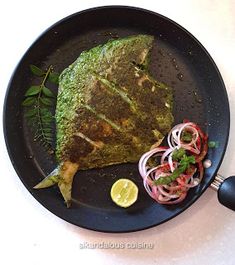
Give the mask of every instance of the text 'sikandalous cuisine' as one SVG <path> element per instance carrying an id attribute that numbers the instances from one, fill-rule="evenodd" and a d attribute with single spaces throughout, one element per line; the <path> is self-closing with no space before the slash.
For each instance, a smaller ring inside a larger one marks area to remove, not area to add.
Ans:
<path id="1" fill-rule="evenodd" d="M 178 125 L 171 130 L 174 119 L 172 114 L 173 96 L 171 88 L 153 78 L 148 70 L 151 50 L 154 38 L 149 35 L 136 35 L 109 41 L 105 44 L 97 46 L 81 53 L 77 60 L 62 72 L 59 78 L 59 85 L 56 109 L 56 157 L 59 165 L 54 171 L 33 188 L 41 189 L 57 184 L 68 207 L 70 206 L 72 184 L 74 176 L 78 170 L 105 167 L 109 165 L 131 162 L 139 162 L 139 169 L 145 188 L 151 197 L 160 203 L 178 203 L 184 199 L 189 188 L 198 185 L 203 175 L 202 161 L 207 151 L 207 137 L 196 124 L 189 122 Z M 123 207 L 129 207 L 137 198 L 138 189 L 134 183 L 122 178 L 118 183 L 114 183 L 111 193 L 111 197 L 116 204 Z M 169 147 L 158 147 L 169 131 L 168 140 Z M 156 155 L 153 161 L 152 155 Z"/>

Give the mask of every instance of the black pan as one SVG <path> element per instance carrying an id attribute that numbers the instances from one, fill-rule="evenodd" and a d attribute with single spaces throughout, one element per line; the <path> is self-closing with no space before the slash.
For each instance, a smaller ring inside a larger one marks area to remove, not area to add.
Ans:
<path id="1" fill-rule="evenodd" d="M 117 6 L 95 8 L 76 13 L 60 21 L 44 32 L 31 46 L 20 61 L 11 78 L 6 95 L 4 110 L 4 131 L 8 152 L 14 167 L 21 180 L 32 195 L 51 212 L 69 222 L 81 227 L 104 232 L 129 232 L 149 228 L 165 222 L 181 213 L 199 198 L 206 189 L 212 183 L 222 161 L 228 140 L 230 119 L 228 99 L 222 78 L 213 60 L 203 46 L 186 30 L 171 20 L 153 12 L 137 8 Z M 56 167 L 54 156 L 48 154 L 38 143 L 33 141 L 32 134 L 23 117 L 23 110 L 21 105 L 26 89 L 35 81 L 29 71 L 29 65 L 34 64 L 40 67 L 53 65 L 55 70 L 60 72 L 77 58 L 81 52 L 118 36 L 122 37 L 141 33 L 155 35 L 155 41 L 151 61 L 151 72 L 157 79 L 170 85 L 174 91 L 174 108 L 175 124 L 180 123 L 184 119 L 188 119 L 199 124 L 208 135 L 211 140 L 220 142 L 218 148 L 209 150 L 208 157 L 212 162 L 212 166 L 206 170 L 202 183 L 197 187 L 190 190 L 185 200 L 178 205 L 166 206 L 158 204 L 147 195 L 142 185 L 142 181 L 135 164 L 125 164 L 78 172 L 74 179 L 72 196 L 74 201 L 71 208 L 67 209 L 57 187 L 40 190 L 35 190 L 31 188 Z M 132 179 L 139 186 L 139 197 L 137 202 L 128 209 L 119 208 L 111 201 L 109 193 L 112 184 L 118 179 L 123 177 Z"/>

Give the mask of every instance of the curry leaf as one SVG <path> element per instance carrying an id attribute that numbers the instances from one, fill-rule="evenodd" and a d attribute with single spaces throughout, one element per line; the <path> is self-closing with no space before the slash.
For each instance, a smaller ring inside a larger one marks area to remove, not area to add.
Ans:
<path id="1" fill-rule="evenodd" d="M 53 83 L 56 84 L 58 84 L 59 74 L 55 72 L 51 72 L 48 77 L 48 80 Z"/>
<path id="2" fill-rule="evenodd" d="M 35 75 L 40 77 L 46 74 L 45 72 L 36 66 L 31 64 L 30 67 L 31 72 Z"/>
<path id="3" fill-rule="evenodd" d="M 50 89 L 49 89 L 45 86 L 43 86 L 42 91 L 45 96 L 54 98 L 55 96 Z"/>
<path id="4" fill-rule="evenodd" d="M 53 105 L 53 101 L 51 99 L 47 98 L 45 98 L 41 97 L 40 100 L 44 105 L 48 106 L 52 106 Z"/>
<path id="5" fill-rule="evenodd" d="M 25 96 L 28 97 L 26 96 L 31 96 L 39 94 L 41 90 L 41 87 L 39 86 L 32 86 L 26 91 Z"/>
<path id="6" fill-rule="evenodd" d="M 55 102 L 53 99 L 55 97 L 54 93 L 50 90 L 49 81 L 57 84 L 59 74 L 54 72 L 53 71 L 53 67 L 49 66 L 46 71 L 41 70 L 41 69 L 34 65 L 30 65 L 30 69 L 33 74 L 39 77 L 41 77 L 41 81 L 40 85 L 33 85 L 27 90 L 25 94 L 25 98 L 22 103 L 25 108 L 24 116 L 26 119 L 34 134 L 34 140 L 39 142 L 43 146 L 47 148 L 52 154 L 53 130 L 53 125 L 54 117 L 52 114 L 52 108 Z"/>
<path id="7" fill-rule="evenodd" d="M 25 114 L 25 117 L 28 118 L 35 117 L 37 114 L 37 109 L 36 108 L 28 110 Z"/>
<path id="8" fill-rule="evenodd" d="M 36 102 L 35 98 L 31 97 L 29 97 L 25 99 L 22 103 L 23 106 L 28 106 L 26 107 L 31 106 Z"/>

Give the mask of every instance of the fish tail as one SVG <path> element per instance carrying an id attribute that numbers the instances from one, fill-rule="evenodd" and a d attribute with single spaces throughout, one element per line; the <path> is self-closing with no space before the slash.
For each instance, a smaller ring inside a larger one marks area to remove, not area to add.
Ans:
<path id="1" fill-rule="evenodd" d="M 49 175 L 36 185 L 32 188 L 37 189 L 38 189 L 50 187 L 54 185 L 59 182 L 60 175 L 59 172 L 59 167 L 58 167 L 54 169 Z"/>
<path id="2" fill-rule="evenodd" d="M 73 163 L 69 161 L 65 161 L 61 167 L 60 168 L 60 177 L 58 182 L 58 186 L 68 208 L 70 207 L 71 203 L 71 195 L 73 179 L 79 167 L 80 166 L 76 163 Z"/>
<path id="3" fill-rule="evenodd" d="M 32 188 L 36 189 L 47 188 L 53 186 L 53 185 L 58 184 L 58 186 L 68 208 L 71 204 L 71 195 L 73 179 L 79 167 L 77 163 L 73 163 L 69 161 L 64 161 L 60 166 L 55 169 L 45 178 L 39 183 Z"/>

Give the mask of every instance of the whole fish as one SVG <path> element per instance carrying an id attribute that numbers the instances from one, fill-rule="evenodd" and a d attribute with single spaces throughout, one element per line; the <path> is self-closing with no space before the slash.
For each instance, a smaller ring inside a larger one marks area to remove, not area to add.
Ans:
<path id="1" fill-rule="evenodd" d="M 173 120 L 172 110 L 173 98 L 171 88 L 166 85 L 155 80 L 148 71 L 150 53 L 154 39 L 152 35 L 136 35 L 109 41 L 105 44 L 97 46 L 87 51 L 82 52 L 76 61 L 63 71 L 60 76 L 56 110 L 56 155 L 59 166 L 50 174 L 33 188 L 45 188 L 57 184 L 68 207 L 70 206 L 72 184 L 74 176 L 78 170 L 82 170 L 129 162 L 137 162 L 141 156 L 153 145 L 159 145 L 165 135 L 170 130 Z"/>

